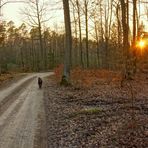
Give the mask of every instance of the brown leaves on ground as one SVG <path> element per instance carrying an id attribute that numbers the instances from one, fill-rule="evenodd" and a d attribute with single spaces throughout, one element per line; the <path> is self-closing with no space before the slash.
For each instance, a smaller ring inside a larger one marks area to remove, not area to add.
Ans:
<path id="1" fill-rule="evenodd" d="M 74 87 L 75 86 L 77 88 L 89 88 L 95 85 L 96 84 L 105 83 L 109 83 L 113 82 L 118 81 L 121 79 L 121 74 L 113 71 L 102 70 L 90 69 L 83 69 L 79 67 L 76 68 L 71 71 L 71 81 Z M 62 77 L 63 67 L 63 65 L 59 65 L 54 71 L 55 75 L 55 80 L 58 82 L 60 82 Z"/>
<path id="2" fill-rule="evenodd" d="M 13 80 L 21 79 L 20 78 L 22 77 L 26 75 L 27 74 L 22 73 L 8 72 L 10 73 L 1 74 L 0 77 L 0 86 L 8 84 L 6 83 Z"/>
<path id="3" fill-rule="evenodd" d="M 110 148 L 121 147 L 130 148 L 134 147 L 139 148 L 143 148 L 147 147 L 148 143 L 148 87 L 148 83 L 147 76 L 141 74 L 137 75 L 133 81 L 124 81 L 124 86 L 122 89 L 120 86 L 120 74 L 112 72 L 107 71 L 93 70 L 84 70 L 84 71 L 79 68 L 72 71 L 72 75 L 73 87 L 63 87 L 57 84 L 57 75 L 49 78 L 46 85 L 45 94 L 45 101 L 48 131 L 48 147 L 69 147 L 102 148 Z M 89 78 L 90 83 L 85 82 L 85 78 Z M 79 89 L 75 89 L 79 86 Z"/>
<path id="4" fill-rule="evenodd" d="M 0 77 L 0 85 L 4 82 L 13 78 L 14 78 L 14 73 L 4 73 L 6 74 L 1 74 Z"/>

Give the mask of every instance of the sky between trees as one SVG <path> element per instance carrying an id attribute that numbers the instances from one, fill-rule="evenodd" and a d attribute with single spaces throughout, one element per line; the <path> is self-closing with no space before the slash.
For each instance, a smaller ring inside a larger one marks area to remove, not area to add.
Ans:
<path id="1" fill-rule="evenodd" d="M 41 2 L 44 1 L 48 4 L 48 13 L 47 13 L 49 17 L 53 17 L 47 22 L 47 26 L 54 28 L 55 24 L 60 25 L 62 24 L 62 28 L 64 24 L 63 7 L 62 0 L 40 0 Z M 8 3 L 7 5 L 3 6 L 2 11 L 2 15 L 1 19 L 8 21 L 12 20 L 14 21 L 16 26 L 17 26 L 21 25 L 24 20 L 24 16 L 21 13 L 21 8 L 22 10 L 25 6 L 25 3 Z M 148 20 L 145 14 L 145 10 L 144 5 L 147 5 L 145 4 L 141 4 L 141 21 L 143 21 L 145 25 L 145 30 L 148 31 Z M 1 0 L 3 1 L 5 0 Z M 11 1 L 13 0 L 9 0 Z"/>
<path id="2" fill-rule="evenodd" d="M 14 23 L 15 21 L 15 25 L 18 26 L 22 24 L 23 21 L 24 23 L 24 16 L 20 13 L 22 13 L 22 8 L 23 10 L 26 5 L 25 3 L 9 3 L 4 6 L 3 6 L 2 10 L 2 14 L 1 19 L 8 21 L 13 20 Z M 56 23 L 58 24 L 62 24 L 60 23 L 64 24 L 63 8 L 62 8 L 63 6 L 62 1 L 56 0 L 41 0 L 42 3 L 44 1 L 46 4 L 47 2 L 48 11 L 47 13 L 49 17 L 50 17 L 52 18 L 48 21 L 47 25 L 51 27 L 51 28 L 55 28 L 54 27 Z M 13 0 L 9 0 L 11 1 Z"/>

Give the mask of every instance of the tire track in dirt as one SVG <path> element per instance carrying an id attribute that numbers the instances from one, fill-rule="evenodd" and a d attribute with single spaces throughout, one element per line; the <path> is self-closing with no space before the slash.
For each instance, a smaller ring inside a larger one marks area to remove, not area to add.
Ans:
<path id="1" fill-rule="evenodd" d="M 49 73 L 36 73 L 38 74 L 33 74 L 31 75 L 27 78 L 21 80 L 15 84 L 9 85 L 11 86 L 7 88 L 7 90 L 2 91 L 2 94 L 0 91 L 0 99 L 2 107 L 1 106 L 0 119 L 0 148 L 47 148 L 47 143 L 45 115 L 44 105 L 43 98 L 44 94 L 43 93 L 43 89 L 39 89 L 37 83 L 37 79 L 34 78 L 37 76 L 44 77 L 49 75 Z M 6 91 L 8 91 L 8 94 L 6 94 Z M 44 84 L 43 87 L 44 89 Z"/>
<path id="2" fill-rule="evenodd" d="M 1 119 L 0 117 L 0 131 L 2 132 L 5 127 L 8 126 L 9 122 L 10 123 L 13 116 L 17 116 L 16 115 L 19 111 L 23 104 L 27 95 L 22 96 L 21 92 L 22 93 L 26 88 L 27 90 L 27 88 L 30 83 L 30 86 L 33 81 L 33 78 L 31 78 L 31 81 L 29 81 L 30 79 L 28 81 L 21 85 L 21 87 L 19 91 L 13 96 L 11 97 L 13 98 L 8 98 L 11 100 L 9 100 L 3 104 L 2 111 L 1 109 L 0 115 Z M 20 97 L 23 99 L 18 99 Z"/>
<path id="3" fill-rule="evenodd" d="M 38 123 L 35 136 L 34 141 L 34 148 L 48 148 L 47 145 L 47 126 L 45 114 L 44 102 L 42 100 L 41 102 L 41 107 L 42 109 L 38 115 Z"/>
<path id="4" fill-rule="evenodd" d="M 22 92 L 18 99 L 13 103 L 17 104 L 15 103 L 19 100 L 21 102 L 22 102 L 17 110 L 14 109 L 13 106 L 9 106 L 9 108 L 5 113 L 5 114 L 9 114 L 10 113 L 6 113 L 11 110 L 15 112 L 14 114 L 5 120 L 2 120 L 5 118 L 4 113 L 1 119 L 5 126 L 5 128 L 1 131 L 0 136 L 0 147 L 7 148 L 25 148 L 27 147 L 32 148 L 33 146 L 33 131 L 35 127 L 34 125 L 35 117 L 32 110 L 34 109 L 34 105 L 32 108 L 32 105 L 34 100 L 32 99 L 30 100 L 29 96 L 31 92 L 34 82 L 28 87 L 27 87 L 25 91 Z"/>
<path id="5" fill-rule="evenodd" d="M 21 93 L 22 92 L 26 89 L 29 84 L 35 79 L 35 77 L 31 77 L 33 78 L 30 78 L 23 83 L 21 85 L 14 89 L 14 91 L 12 92 L 6 97 L 1 101 L 0 102 L 0 117 L 6 109 L 9 108 L 9 107 L 18 97 Z"/>

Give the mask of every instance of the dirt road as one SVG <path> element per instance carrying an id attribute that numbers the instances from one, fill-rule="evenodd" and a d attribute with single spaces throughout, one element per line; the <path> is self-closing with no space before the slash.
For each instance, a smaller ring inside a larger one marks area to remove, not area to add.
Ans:
<path id="1" fill-rule="evenodd" d="M 45 123 L 43 123 L 44 121 L 44 116 L 43 95 L 43 90 L 38 88 L 37 83 L 37 76 L 44 77 L 53 73 L 38 73 L 36 74 L 30 74 L 24 78 L 23 78 L 15 83 L 12 84 L 8 87 L 4 89 L 4 88 L 0 90 L 0 148 L 29 148 L 40 147 L 46 148 L 46 141 L 44 140 L 45 136 L 45 135 L 41 133 L 44 129 L 41 129 Z M 41 135 L 40 137 L 38 136 Z"/>

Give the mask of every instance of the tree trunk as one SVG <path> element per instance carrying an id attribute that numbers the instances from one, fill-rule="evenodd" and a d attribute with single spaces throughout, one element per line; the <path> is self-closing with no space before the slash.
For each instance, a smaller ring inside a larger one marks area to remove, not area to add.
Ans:
<path id="1" fill-rule="evenodd" d="M 125 63 L 124 68 L 124 77 L 128 79 L 130 79 L 130 70 L 129 66 L 130 68 L 129 53 L 129 13 L 128 2 L 129 4 L 128 0 L 127 1 L 125 4 L 125 0 L 120 0 L 121 4 L 122 16 L 122 20 L 123 36 L 123 45 L 124 55 L 123 55 L 125 59 L 124 60 L 124 65 Z"/>
<path id="2" fill-rule="evenodd" d="M 80 58 L 81 66 L 84 67 L 83 58 L 82 44 L 82 37 L 81 24 L 81 20 L 80 16 L 81 18 L 80 13 L 80 8 L 79 1 L 78 0 L 76 1 L 78 12 L 78 17 L 79 31 L 79 46 L 80 54 Z"/>
<path id="3" fill-rule="evenodd" d="M 133 45 L 135 45 L 136 39 L 136 6 L 137 0 L 133 0 Z"/>
<path id="4" fill-rule="evenodd" d="M 96 40 L 97 52 L 97 65 L 100 69 L 100 56 L 99 45 L 99 41 L 98 30 L 97 23 L 95 15 L 94 14 L 94 19 L 95 33 Z"/>
<path id="5" fill-rule="evenodd" d="M 88 4 L 87 0 L 85 0 L 85 18 L 86 32 L 86 63 L 87 61 L 86 65 L 87 63 L 87 69 L 89 66 L 89 57 L 88 44 Z"/>
<path id="6" fill-rule="evenodd" d="M 39 38 L 40 45 L 41 59 L 41 67 L 39 67 L 43 70 L 45 67 L 44 53 L 43 43 L 42 36 L 42 29 L 40 17 L 39 6 L 38 0 L 36 0 L 36 4 L 37 14 L 38 24 Z M 43 66 L 43 67 L 42 68 L 42 66 Z"/>
<path id="7" fill-rule="evenodd" d="M 71 28 L 70 16 L 69 7 L 69 0 L 63 0 L 64 16 L 65 28 L 66 42 L 65 46 L 64 61 L 64 73 L 62 79 L 61 84 L 66 85 L 70 84 L 70 71 L 71 61 L 70 63 L 71 59 L 71 55 L 72 43 Z"/>

